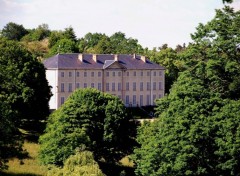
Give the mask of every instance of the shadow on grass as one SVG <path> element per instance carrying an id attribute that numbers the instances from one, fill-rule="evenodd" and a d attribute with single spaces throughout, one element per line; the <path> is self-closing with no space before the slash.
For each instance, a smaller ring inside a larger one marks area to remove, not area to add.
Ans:
<path id="1" fill-rule="evenodd" d="M 103 162 L 99 162 L 100 169 L 104 172 L 105 175 L 106 173 L 106 176 L 135 176 L 134 169 L 133 167 L 122 166 L 114 164 L 105 163 Z"/>
<path id="2" fill-rule="evenodd" d="M 0 172 L 0 175 L 3 176 L 41 176 L 41 175 L 26 173 L 10 173 Z"/>

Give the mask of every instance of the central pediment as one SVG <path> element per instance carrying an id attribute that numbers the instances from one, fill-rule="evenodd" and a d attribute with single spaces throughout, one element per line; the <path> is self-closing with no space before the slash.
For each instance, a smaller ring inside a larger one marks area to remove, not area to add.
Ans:
<path id="1" fill-rule="evenodd" d="M 128 69 L 118 61 L 112 60 L 106 60 L 103 66 L 103 69 Z"/>

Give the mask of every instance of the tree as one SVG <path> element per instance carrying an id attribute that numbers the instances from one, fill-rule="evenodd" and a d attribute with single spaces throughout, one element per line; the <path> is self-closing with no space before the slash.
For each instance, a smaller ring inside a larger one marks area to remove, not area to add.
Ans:
<path id="1" fill-rule="evenodd" d="M 59 168 L 55 167 L 51 169 L 48 173 L 49 176 L 56 176 L 60 175 L 65 176 L 72 176 L 76 175 L 87 176 L 91 175 L 94 176 L 104 176 L 97 163 L 94 159 L 93 153 L 89 151 L 78 151 L 75 155 L 71 155 L 65 162 L 63 168 Z"/>
<path id="2" fill-rule="evenodd" d="M 68 157 L 73 154 L 76 148 L 83 144 L 87 147 L 86 149 L 93 152 L 96 159 L 104 158 L 107 161 L 116 161 L 131 150 L 127 147 L 131 140 L 127 130 L 128 118 L 127 118 L 124 105 L 120 99 L 112 95 L 103 93 L 95 89 L 88 88 L 90 89 L 79 89 L 74 92 L 61 107 L 57 110 L 49 117 L 45 134 L 40 137 L 40 149 L 39 158 L 43 164 L 55 164 L 61 166 Z"/>
<path id="3" fill-rule="evenodd" d="M 58 40 L 54 46 L 50 49 L 50 55 L 54 55 L 60 53 L 73 53 L 77 51 L 76 44 L 75 42 L 69 39 L 67 39 L 63 38 L 63 39 Z"/>
<path id="4" fill-rule="evenodd" d="M 17 23 L 9 22 L 10 23 L 6 24 L 7 25 L 3 27 L 2 32 L 2 36 L 7 38 L 11 40 L 17 40 L 19 41 L 22 37 L 28 33 L 26 29 L 21 25 L 15 24 Z"/>
<path id="5" fill-rule="evenodd" d="M 0 89 L 0 93 L 1 97 L 5 97 L 5 102 L 9 105 L 11 110 L 15 112 L 15 120 L 19 122 L 22 119 L 44 119 L 49 113 L 48 101 L 49 101 L 51 95 L 50 88 L 46 79 L 45 73 L 45 69 L 42 63 L 41 63 L 34 58 L 32 56 L 22 45 L 14 41 L 10 41 L 2 38 L 0 38 L 0 70 L 1 78 Z"/>
<path id="6" fill-rule="evenodd" d="M 240 151 L 239 146 L 239 134 L 240 130 L 239 111 L 239 102 L 231 101 L 222 99 L 216 94 L 211 93 L 201 79 L 197 79 L 191 76 L 190 72 L 183 72 L 174 85 L 169 96 L 159 100 L 157 112 L 160 118 L 152 124 L 147 124 L 140 128 L 137 140 L 141 147 L 134 150 L 134 159 L 137 165 L 136 171 L 136 175 L 148 175 L 152 176 L 163 175 L 237 175 L 239 172 L 240 160 L 238 156 Z M 229 113 L 232 109 L 233 113 Z"/>

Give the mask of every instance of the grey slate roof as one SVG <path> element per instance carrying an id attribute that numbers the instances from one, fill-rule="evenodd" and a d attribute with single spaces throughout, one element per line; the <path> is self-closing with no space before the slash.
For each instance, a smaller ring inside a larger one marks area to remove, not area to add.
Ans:
<path id="1" fill-rule="evenodd" d="M 114 59 L 115 55 L 111 54 L 97 54 L 97 61 L 96 63 L 93 59 L 93 54 L 82 54 L 83 56 L 83 61 L 78 60 L 79 53 L 74 53 L 72 54 L 58 54 L 54 56 L 47 59 L 43 62 L 46 69 L 104 69 L 108 67 L 115 62 L 116 62 Z M 137 56 L 129 55 L 120 54 L 119 53 L 117 62 L 127 69 L 165 69 L 165 68 L 157 64 L 146 59 L 145 63 L 142 59 L 141 61 L 141 56 Z"/>

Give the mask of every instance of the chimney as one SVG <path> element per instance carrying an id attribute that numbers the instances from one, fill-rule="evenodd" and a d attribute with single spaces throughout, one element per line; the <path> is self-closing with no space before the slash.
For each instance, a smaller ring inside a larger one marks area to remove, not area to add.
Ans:
<path id="1" fill-rule="evenodd" d="M 78 60 L 82 62 L 83 62 L 83 54 L 79 54 L 78 56 Z"/>
<path id="2" fill-rule="evenodd" d="M 114 56 L 114 60 L 117 61 L 118 61 L 119 57 L 118 54 L 115 54 Z"/>
<path id="3" fill-rule="evenodd" d="M 136 58 L 136 54 L 134 52 L 133 57 L 135 60 Z"/>
<path id="4" fill-rule="evenodd" d="M 97 62 L 97 55 L 96 54 L 92 54 L 92 59 L 95 61 L 93 62 Z"/>
<path id="5" fill-rule="evenodd" d="M 146 63 L 146 56 L 141 56 L 141 60 Z"/>

